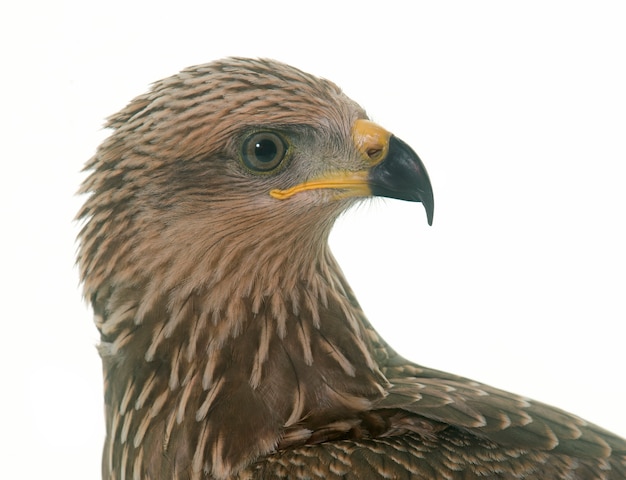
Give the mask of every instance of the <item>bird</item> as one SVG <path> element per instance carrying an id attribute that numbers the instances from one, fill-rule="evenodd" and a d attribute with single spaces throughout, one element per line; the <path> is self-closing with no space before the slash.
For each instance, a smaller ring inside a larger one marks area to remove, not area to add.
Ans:
<path id="1" fill-rule="evenodd" d="M 79 223 L 77 262 L 85 299 L 91 304 L 100 339 L 97 349 L 102 360 L 106 433 L 102 457 L 103 479 L 219 479 L 626 479 L 626 440 L 563 410 L 456 375 L 413 363 L 396 353 L 369 323 L 327 243 L 334 221 L 352 206 L 377 196 L 422 203 L 429 224 L 433 224 L 434 194 L 424 163 L 409 145 L 375 122 L 334 83 L 272 59 L 231 57 L 187 68 L 160 81 L 106 121 L 111 132 L 85 166 L 85 178 L 79 190 L 86 198 L 77 216 Z M 428 339 L 426 323 L 415 343 Z"/>

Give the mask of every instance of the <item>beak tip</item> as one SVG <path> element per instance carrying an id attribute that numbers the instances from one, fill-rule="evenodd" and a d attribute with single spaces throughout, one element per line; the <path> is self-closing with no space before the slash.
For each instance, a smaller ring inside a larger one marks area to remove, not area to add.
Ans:
<path id="1" fill-rule="evenodd" d="M 428 225 L 432 227 L 434 212 L 434 204 L 432 201 L 428 203 L 424 203 L 424 207 L 426 211 Z"/>

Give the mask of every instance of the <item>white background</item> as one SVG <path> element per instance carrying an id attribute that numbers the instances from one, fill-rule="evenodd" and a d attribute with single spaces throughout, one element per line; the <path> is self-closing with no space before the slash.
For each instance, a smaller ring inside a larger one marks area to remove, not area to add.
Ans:
<path id="1" fill-rule="evenodd" d="M 626 317 L 626 15 L 623 1 L 329 2 L 308 2 L 78 2 L 23 2 L 0 12 L 2 159 L 0 174 L 2 335 L 0 346 L 1 391 L 0 478 L 98 478 L 103 433 L 101 375 L 91 314 L 81 298 L 73 262 L 77 226 L 71 221 L 82 200 L 74 195 L 82 177 L 79 170 L 105 136 L 102 121 L 146 89 L 150 83 L 188 66 L 231 55 L 272 57 L 335 81 L 379 123 L 413 146 L 427 165 L 435 190 L 434 227 L 427 227 L 422 205 L 386 200 L 370 201 L 342 218 L 330 239 L 335 252 L 372 322 L 399 352 L 419 363 L 457 373 L 559 406 L 626 436 L 625 325 Z"/>

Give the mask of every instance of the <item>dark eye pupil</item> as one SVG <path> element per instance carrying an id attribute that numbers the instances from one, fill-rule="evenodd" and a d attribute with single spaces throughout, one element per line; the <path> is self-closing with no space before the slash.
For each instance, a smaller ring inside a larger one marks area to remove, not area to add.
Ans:
<path id="1" fill-rule="evenodd" d="M 257 142 L 254 146 L 254 154 L 257 160 L 264 163 L 272 162 L 275 158 L 277 154 L 278 150 L 276 144 L 272 140 L 264 139 Z"/>

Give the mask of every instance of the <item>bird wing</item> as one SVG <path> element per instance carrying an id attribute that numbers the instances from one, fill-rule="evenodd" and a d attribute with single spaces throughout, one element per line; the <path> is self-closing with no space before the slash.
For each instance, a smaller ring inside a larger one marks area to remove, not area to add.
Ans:
<path id="1" fill-rule="evenodd" d="M 377 404 L 376 408 L 398 408 L 445 424 L 464 429 L 475 435 L 505 446 L 528 448 L 586 458 L 607 458 L 615 454 L 626 455 L 626 441 L 612 433 L 560 409 L 461 377 L 413 364 L 396 356 L 398 364 L 387 366 L 386 373 L 392 385 L 388 395 Z"/>
<path id="2" fill-rule="evenodd" d="M 241 472 L 240 478 L 347 479 L 381 478 L 404 479 L 467 479 L 490 478 L 513 479 L 622 479 L 626 478 L 626 442 L 613 434 L 559 409 L 456 376 L 410 363 L 396 355 L 384 369 L 392 385 L 387 396 L 376 404 L 373 409 L 352 422 L 327 426 L 318 443 L 279 450 Z M 345 433 L 349 428 L 354 438 L 333 439 L 340 431 Z"/>
<path id="3" fill-rule="evenodd" d="M 435 480 L 466 479 L 538 480 L 557 479 L 624 479 L 624 470 L 608 469 L 598 471 L 594 462 L 516 448 L 506 448 L 453 429 L 443 430 L 436 440 L 425 438 L 416 433 L 373 439 L 346 440 L 301 447 L 272 454 L 241 472 L 237 479 L 250 479 L 287 478 L 294 480 L 315 479 L 334 480 L 383 479 L 407 480 L 414 479 Z"/>

